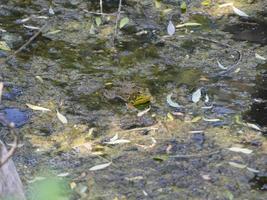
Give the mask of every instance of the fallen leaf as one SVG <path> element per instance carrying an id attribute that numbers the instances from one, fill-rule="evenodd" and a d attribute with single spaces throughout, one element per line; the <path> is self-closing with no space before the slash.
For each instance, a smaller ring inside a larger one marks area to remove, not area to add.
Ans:
<path id="1" fill-rule="evenodd" d="M 106 144 L 110 144 L 114 145 L 115 144 L 119 144 L 130 143 L 130 140 L 122 139 L 118 139 L 114 141 L 104 142 Z"/>
<path id="2" fill-rule="evenodd" d="M 196 103 L 199 102 L 199 101 L 201 97 L 201 88 L 197 89 L 192 95 L 192 102 Z"/>
<path id="3" fill-rule="evenodd" d="M 249 123 L 244 123 L 244 125 L 248 127 L 258 131 L 262 131 L 260 127 L 255 124 Z"/>
<path id="4" fill-rule="evenodd" d="M 151 107 L 152 106 L 148 106 L 150 107 L 142 111 L 138 112 L 137 116 L 140 117 L 144 115 L 145 114 L 150 111 Z"/>
<path id="5" fill-rule="evenodd" d="M 101 18 L 100 17 L 96 17 L 95 20 L 97 26 L 100 26 L 102 22 Z"/>
<path id="6" fill-rule="evenodd" d="M 111 142 L 116 141 L 114 140 L 118 140 L 118 134 L 117 134 L 111 138 L 110 141 Z"/>
<path id="7" fill-rule="evenodd" d="M 50 5 L 48 12 L 50 15 L 54 15 L 55 13 L 52 7 Z"/>
<path id="8" fill-rule="evenodd" d="M 187 22 L 189 23 L 185 23 L 177 25 L 176 28 L 188 27 L 193 26 L 200 26 L 203 24 L 192 22 Z"/>
<path id="9" fill-rule="evenodd" d="M 107 163 L 98 165 L 95 166 L 90 168 L 89 170 L 91 171 L 95 171 L 104 169 L 111 165 L 113 163 L 111 162 Z"/>
<path id="10" fill-rule="evenodd" d="M 245 148 L 236 147 L 232 147 L 230 148 L 226 148 L 229 150 L 235 152 L 247 154 L 251 154 L 253 151 L 249 149 Z"/>
<path id="11" fill-rule="evenodd" d="M 232 7 L 232 8 L 235 14 L 236 14 L 242 17 L 248 17 L 250 16 L 246 14 L 246 13 L 239 9 L 233 6 Z"/>
<path id="12" fill-rule="evenodd" d="M 67 124 L 68 123 L 67 118 L 63 115 L 57 110 L 56 109 L 57 114 L 57 118 L 64 124 Z"/>
<path id="13" fill-rule="evenodd" d="M 221 119 L 215 118 L 207 118 L 203 117 L 203 120 L 207 122 L 217 122 L 221 121 Z"/>
<path id="14" fill-rule="evenodd" d="M 171 94 L 167 95 L 167 102 L 169 106 L 176 108 L 180 108 L 181 106 L 177 103 L 173 101 L 172 100 L 171 98 L 173 94 L 172 92 Z"/>
<path id="15" fill-rule="evenodd" d="M 74 187 L 75 189 L 77 185 L 75 182 L 71 182 L 70 185 L 70 187 L 73 191 Z"/>
<path id="16" fill-rule="evenodd" d="M 67 172 L 63 173 L 61 173 L 56 176 L 60 177 L 64 177 L 69 176 L 69 173 Z"/>
<path id="17" fill-rule="evenodd" d="M 258 59 L 266 61 L 267 59 L 264 57 L 256 53 L 255 52 L 255 57 Z"/>
<path id="18" fill-rule="evenodd" d="M 171 113 L 167 113 L 167 118 L 171 121 L 175 120 L 174 119 L 173 115 Z"/>
<path id="19" fill-rule="evenodd" d="M 233 6 L 233 5 L 232 1 L 231 3 L 227 3 L 219 5 L 220 8 L 229 6 Z"/>
<path id="20" fill-rule="evenodd" d="M 28 29 L 35 30 L 39 30 L 41 28 L 37 27 L 28 25 L 25 25 L 23 24 L 24 27 Z"/>
<path id="21" fill-rule="evenodd" d="M 247 171 L 248 170 L 254 173 L 260 173 L 260 171 L 249 167 L 247 167 Z"/>
<path id="22" fill-rule="evenodd" d="M 5 41 L 0 41 L 0 49 L 4 50 L 5 51 L 10 51 L 11 49 L 10 48 Z"/>
<path id="23" fill-rule="evenodd" d="M 228 67 L 223 66 L 217 59 L 217 61 L 218 67 L 223 70 L 226 70 Z"/>
<path id="24" fill-rule="evenodd" d="M 229 166 L 230 165 L 237 168 L 243 169 L 247 167 L 246 165 L 241 164 L 234 162 L 229 162 Z"/>
<path id="25" fill-rule="evenodd" d="M 121 29 L 122 28 L 129 23 L 129 18 L 128 17 L 124 17 L 124 18 L 120 20 L 119 28 Z"/>
<path id="26" fill-rule="evenodd" d="M 41 78 L 43 77 L 41 77 L 37 75 L 36 77 L 35 75 L 36 79 L 37 79 L 42 83 L 44 83 L 43 79 Z"/>
<path id="27" fill-rule="evenodd" d="M 171 37 L 175 32 L 175 27 L 173 23 L 171 22 L 173 21 L 169 21 L 167 28 L 167 32 Z"/>
<path id="28" fill-rule="evenodd" d="M 38 106 L 26 103 L 26 104 L 30 109 L 38 111 L 52 111 L 50 109 Z"/>

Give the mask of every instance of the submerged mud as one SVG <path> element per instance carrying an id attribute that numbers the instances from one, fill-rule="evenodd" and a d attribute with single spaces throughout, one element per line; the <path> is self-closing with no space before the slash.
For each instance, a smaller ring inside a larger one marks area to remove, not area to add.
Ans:
<path id="1" fill-rule="evenodd" d="M 62 189 L 58 194 L 66 199 L 255 199 L 266 199 L 266 161 L 267 140 L 263 135 L 265 131 L 266 105 L 265 87 L 266 61 L 255 57 L 255 53 L 266 58 L 267 53 L 265 37 L 264 2 L 250 2 L 236 1 L 235 6 L 247 12 L 254 21 L 249 21 L 233 13 L 230 7 L 220 8 L 217 3 L 204 4 L 199 1 L 188 2 L 186 13 L 181 10 L 181 5 L 173 1 L 131 1 L 123 2 L 121 17 L 129 17 L 129 23 L 119 30 L 114 41 L 114 30 L 118 1 L 103 1 L 103 11 L 111 15 L 99 15 L 99 1 L 50 1 L 8 1 L 0 7 L 1 41 L 5 41 L 12 50 L 16 49 L 35 33 L 29 26 L 40 27 L 46 22 L 48 27 L 28 46 L 1 67 L 0 80 L 5 83 L 0 112 L 5 111 L 10 121 L 14 121 L 23 137 L 21 141 L 24 145 L 18 149 L 14 159 L 30 199 L 35 183 L 42 183 L 46 177 L 58 175 L 58 179 L 62 179 L 69 193 Z M 176 33 L 172 36 L 167 35 L 167 24 L 170 19 L 174 24 L 197 23 L 201 25 L 176 28 Z M 42 112 L 30 109 L 26 104 L 39 105 L 52 111 Z M 91 167 L 112 162 L 109 166 L 101 170 L 91 171 Z M 6 128 L 1 127 L 1 138 L 8 142 L 9 138 Z M 57 115 L 58 111 L 67 118 L 68 123 L 64 125 Z M 3 60 L 12 52 L 0 50 L 0 59 Z M 242 152 L 230 151 L 229 147 L 238 147 Z M 252 150 L 252 153 L 242 153 L 244 149 Z M 48 13 L 50 6 L 55 14 Z M 196 92 L 201 91 L 198 98 Z M 198 99 L 194 104 L 193 98 Z"/>

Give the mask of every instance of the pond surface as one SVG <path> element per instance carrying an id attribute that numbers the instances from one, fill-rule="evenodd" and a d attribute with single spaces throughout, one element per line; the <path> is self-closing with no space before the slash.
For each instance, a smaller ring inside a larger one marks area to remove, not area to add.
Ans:
<path id="1" fill-rule="evenodd" d="M 14 157 L 15 162 L 30 199 L 35 190 L 33 186 L 53 176 L 63 180 L 70 194 L 63 189 L 57 194 L 67 199 L 227 199 L 266 199 L 266 166 L 267 162 L 266 119 L 266 64 L 267 52 L 266 3 L 253 1 L 235 1 L 235 6 L 250 15 L 249 19 L 235 14 L 231 6 L 220 8 L 219 4 L 200 1 L 188 1 L 186 13 L 181 11 L 182 0 L 179 5 L 174 1 L 131 1 L 123 2 L 121 18 L 128 17 L 129 21 L 125 26 L 117 30 L 117 36 L 114 41 L 114 31 L 118 1 L 103 0 L 103 11 L 110 14 L 99 16 L 99 1 L 78 1 L 68 0 L 50 2 L 39 0 L 35 1 L 8 1 L 0 7 L 0 41 L 4 41 L 13 51 L 19 48 L 36 32 L 35 27 L 41 27 L 47 23 L 41 34 L 22 51 L 0 66 L 0 81 L 5 82 L 0 112 L 4 111 L 8 120 L 15 122 L 21 134 L 21 146 Z M 174 24 L 200 23 L 196 26 L 187 26 L 177 27 L 174 35 L 169 36 L 166 29 L 170 19 Z M 5 127 L 1 127 L 0 134 L 2 140 L 8 142 L 10 138 Z M 46 112 L 31 109 L 26 103 L 51 110 Z M 0 50 L 0 58 L 3 62 L 11 52 Z M 104 169 L 93 171 L 92 167 L 108 163 Z M 237 147 L 236 151 L 229 150 L 230 147 Z M 63 123 L 65 117 L 68 123 Z"/>

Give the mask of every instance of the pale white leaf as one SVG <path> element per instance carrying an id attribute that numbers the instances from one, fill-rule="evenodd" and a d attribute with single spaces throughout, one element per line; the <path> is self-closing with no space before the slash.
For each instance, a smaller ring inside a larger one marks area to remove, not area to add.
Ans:
<path id="1" fill-rule="evenodd" d="M 255 57 L 258 59 L 266 61 L 267 59 L 264 57 L 256 53 L 255 52 Z"/>
<path id="2" fill-rule="evenodd" d="M 169 106 L 176 108 L 180 108 L 181 107 L 178 103 L 174 102 L 171 98 L 173 94 L 172 92 L 171 94 L 167 95 L 167 102 Z"/>
<path id="3" fill-rule="evenodd" d="M 35 30 L 39 30 L 41 28 L 37 27 L 28 25 L 25 25 L 23 24 L 24 27 L 28 29 Z"/>
<path id="4" fill-rule="evenodd" d="M 55 13 L 52 7 L 50 5 L 48 12 L 50 15 L 54 15 Z"/>
<path id="5" fill-rule="evenodd" d="M 150 107 L 142 111 L 138 112 L 137 116 L 140 117 L 144 115 L 145 114 L 150 111 L 151 107 L 149 106 Z"/>
<path id="6" fill-rule="evenodd" d="M 246 14 L 246 13 L 239 9 L 233 6 L 232 7 L 232 8 L 235 14 L 236 14 L 242 17 L 248 17 L 250 16 Z"/>
<path id="7" fill-rule="evenodd" d="M 207 118 L 203 117 L 203 120 L 207 122 L 217 122 L 221 121 L 221 119 L 215 118 Z"/>
<path id="8" fill-rule="evenodd" d="M 33 16 L 37 19 L 48 19 L 48 17 L 46 16 Z"/>
<path id="9" fill-rule="evenodd" d="M 255 124 L 249 123 L 244 123 L 244 125 L 246 125 L 248 127 L 258 131 L 261 131 L 261 128 Z"/>
<path id="10" fill-rule="evenodd" d="M 19 20 L 19 22 L 24 23 L 30 20 L 31 18 L 32 17 L 29 17 Z"/>
<path id="11" fill-rule="evenodd" d="M 111 138 L 110 141 L 111 142 L 116 141 L 114 140 L 118 140 L 118 134 L 117 134 Z"/>
<path id="12" fill-rule="evenodd" d="M 69 173 L 67 172 L 63 173 L 61 173 L 56 176 L 60 177 L 64 177 L 69 176 Z"/>
<path id="13" fill-rule="evenodd" d="M 209 101 L 209 97 L 206 93 L 205 98 L 205 103 L 208 103 Z"/>
<path id="14" fill-rule="evenodd" d="M 235 147 L 230 147 L 232 148 L 228 148 L 228 150 L 235 152 L 247 154 L 251 154 L 253 151 L 249 149 L 245 148 Z"/>
<path id="15" fill-rule="evenodd" d="M 228 67 L 223 66 L 217 59 L 217 61 L 218 67 L 223 70 L 226 70 Z"/>
<path id="16" fill-rule="evenodd" d="M 187 27 L 194 26 L 200 26 L 203 24 L 192 22 L 187 22 L 189 23 L 180 24 L 175 27 L 178 28 Z"/>
<path id="17" fill-rule="evenodd" d="M 56 113 L 57 111 L 57 117 L 63 124 L 67 124 L 68 122 L 66 117 L 57 110 Z"/>
<path id="18" fill-rule="evenodd" d="M 197 89 L 192 95 L 192 102 L 196 103 L 200 100 L 201 96 L 201 88 Z"/>
<path id="19" fill-rule="evenodd" d="M 232 1 L 231 3 L 227 3 L 219 5 L 220 8 L 229 6 L 233 6 L 233 5 Z"/>
<path id="20" fill-rule="evenodd" d="M 38 106 L 26 103 L 26 104 L 30 109 L 38 111 L 52 111 L 50 109 Z"/>
<path id="21" fill-rule="evenodd" d="M 41 181 L 46 179 L 46 177 L 35 177 L 34 179 L 26 181 L 29 183 L 33 183 L 37 181 Z"/>
<path id="22" fill-rule="evenodd" d="M 106 163 L 98 165 L 95 166 L 90 168 L 89 170 L 91 171 L 95 171 L 104 169 L 111 165 L 113 163 L 111 162 L 107 163 Z"/>
<path id="23" fill-rule="evenodd" d="M 175 27 L 173 23 L 171 22 L 173 21 L 169 21 L 167 28 L 167 32 L 171 37 L 175 32 Z"/>
<path id="24" fill-rule="evenodd" d="M 114 141 L 104 142 L 106 144 L 111 144 L 112 145 L 117 144 L 121 144 L 130 143 L 130 140 L 122 139 L 118 139 Z"/>
<path id="25" fill-rule="evenodd" d="M 42 77 L 37 75 L 36 77 L 35 75 L 36 79 L 37 79 L 42 83 L 44 83 L 43 79 L 42 78 Z"/>
<path id="26" fill-rule="evenodd" d="M 243 169 L 247 167 L 246 165 L 241 164 L 234 162 L 229 162 L 229 166 L 230 165 L 237 168 Z"/>
<path id="27" fill-rule="evenodd" d="M 260 171 L 249 167 L 247 167 L 247 171 L 248 170 L 254 173 L 260 173 Z"/>

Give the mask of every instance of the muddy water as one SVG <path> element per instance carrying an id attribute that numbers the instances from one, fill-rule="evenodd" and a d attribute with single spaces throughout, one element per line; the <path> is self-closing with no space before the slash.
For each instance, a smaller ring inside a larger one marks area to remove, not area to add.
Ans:
<path id="1" fill-rule="evenodd" d="M 5 41 L 12 49 L 16 49 L 28 39 L 36 31 L 25 29 L 20 20 L 30 16 L 47 16 L 47 19 L 33 17 L 24 25 L 39 26 L 49 22 L 43 33 L 24 50 L 1 67 L 0 78 L 5 84 L 2 105 L 3 109 L 10 111 L 8 117 L 19 125 L 24 146 L 20 148 L 14 158 L 20 174 L 30 196 L 32 185 L 40 182 L 39 178 L 48 175 L 58 175 L 71 190 L 71 195 L 63 189 L 59 194 L 67 199 L 265 199 L 266 181 L 267 144 L 264 136 L 266 115 L 264 111 L 266 106 L 265 85 L 266 64 L 264 60 L 255 58 L 255 53 L 266 57 L 264 13 L 261 3 L 251 5 L 246 3 L 236 5 L 250 13 L 254 18 L 262 20 L 246 21 L 230 13 L 229 9 L 218 10 L 218 5 L 202 6 L 199 1 L 191 2 L 186 13 L 181 13 L 178 7 L 171 1 L 164 1 L 158 9 L 152 1 L 130 1 L 124 4 L 122 17 L 130 17 L 130 23 L 120 30 L 114 45 L 112 41 L 115 16 L 103 17 L 99 26 L 95 23 L 96 16 L 85 11 L 98 11 L 98 1 L 91 2 L 75 1 L 53 1 L 52 6 L 56 15 L 49 16 L 48 9 L 50 4 L 45 1 L 11 1 L 1 7 L 0 27 L 7 32 L 1 32 L 1 41 Z M 177 29 L 175 35 L 171 37 L 167 36 L 166 25 L 170 18 L 174 23 L 197 22 L 203 26 Z M 111 13 L 116 12 L 117 2 L 103 1 L 104 12 Z M 106 143 L 116 134 L 131 143 L 112 145 Z M 231 152 L 226 148 L 236 146 L 253 150 L 252 154 Z M 52 112 L 41 112 L 30 110 L 25 103 L 49 108 Z M 112 161 L 112 164 L 105 169 L 93 172 L 90 167 Z M 192 94 L 200 87 L 202 95 L 200 100 L 197 104 L 192 102 Z M 55 113 L 58 109 L 68 120 L 68 124 L 62 124 Z M 224 66 L 232 66 L 238 64 L 228 73 L 223 73 L 217 62 Z M 170 106 L 166 99 L 171 92 L 173 101 L 179 104 L 180 108 Z M 5 128 L 1 126 L 1 138 L 8 142 L 9 137 Z M 147 108 L 151 109 L 141 117 L 136 115 Z M 10 52 L 0 51 L 1 60 Z M 256 124 L 262 131 L 255 130 Z M 254 124 L 247 125 L 246 121 Z"/>

